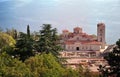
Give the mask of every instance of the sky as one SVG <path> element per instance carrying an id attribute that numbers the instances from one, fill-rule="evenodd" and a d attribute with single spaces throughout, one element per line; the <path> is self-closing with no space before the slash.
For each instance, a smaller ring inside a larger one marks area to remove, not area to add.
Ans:
<path id="1" fill-rule="evenodd" d="M 97 24 L 101 22 L 105 23 L 106 27 L 106 40 L 107 44 L 114 44 L 120 37 L 120 0 L 0 0 L 0 27 L 5 30 L 7 28 L 14 28 L 18 30 L 19 31 L 24 31 L 25 33 L 27 25 L 29 24 L 30 26 L 31 31 L 39 31 L 41 28 L 42 24 L 52 24 L 53 29 L 54 28 L 57 28 L 58 32 L 58 33 L 62 33 L 62 30 L 67 29 L 72 32 L 74 27 L 79 27 L 83 28 L 83 32 L 85 32 L 89 34 L 96 34 L 97 36 Z"/>

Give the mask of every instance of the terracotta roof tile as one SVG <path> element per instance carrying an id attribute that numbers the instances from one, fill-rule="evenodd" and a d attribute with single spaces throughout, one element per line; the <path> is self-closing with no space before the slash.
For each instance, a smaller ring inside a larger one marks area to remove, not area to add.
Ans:
<path id="1" fill-rule="evenodd" d="M 92 41 L 78 41 L 71 40 L 63 42 L 68 45 L 69 44 L 73 44 L 77 43 L 86 44 L 96 45 L 100 45 L 101 43 L 102 42 Z"/>

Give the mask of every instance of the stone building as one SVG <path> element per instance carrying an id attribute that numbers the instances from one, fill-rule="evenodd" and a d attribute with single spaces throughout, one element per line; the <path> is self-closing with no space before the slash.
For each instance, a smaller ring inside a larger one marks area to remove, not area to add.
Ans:
<path id="1" fill-rule="evenodd" d="M 73 30 L 73 32 L 69 32 L 68 30 L 63 30 L 62 34 L 61 35 L 61 44 L 64 50 L 63 51 L 62 53 L 61 51 L 61 57 L 62 57 L 66 58 L 67 62 L 65 63 L 63 63 L 67 66 L 69 66 L 75 68 L 81 64 L 88 67 L 90 66 L 92 67 L 88 69 L 91 69 L 93 71 L 97 71 L 97 67 L 101 64 L 103 64 L 105 60 L 103 58 L 101 55 L 102 51 L 103 53 L 106 48 L 107 48 L 105 40 L 105 24 L 103 23 L 98 23 L 97 26 L 97 36 L 95 35 L 90 35 L 86 33 L 83 32 L 82 28 L 78 27 L 75 27 Z"/>

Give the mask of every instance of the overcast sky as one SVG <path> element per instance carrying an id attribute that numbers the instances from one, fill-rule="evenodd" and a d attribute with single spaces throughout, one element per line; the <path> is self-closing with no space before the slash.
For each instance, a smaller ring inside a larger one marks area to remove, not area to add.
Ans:
<path id="1" fill-rule="evenodd" d="M 67 29 L 71 31 L 73 30 L 73 28 L 78 26 L 83 28 L 83 31 L 89 34 L 97 34 L 96 31 L 97 33 L 96 27 L 97 29 L 97 23 L 102 22 L 106 24 L 106 41 L 108 44 L 112 44 L 116 42 L 120 37 L 120 0 L 0 0 L 0 27 L 2 27 L 4 29 L 8 28 L 12 28 L 12 27 L 20 31 L 26 31 L 26 25 L 30 24 L 31 31 L 37 31 L 41 29 L 40 26 L 42 26 L 42 24 L 52 24 L 52 27 L 57 28 L 59 33 L 61 33 L 63 29 Z"/>

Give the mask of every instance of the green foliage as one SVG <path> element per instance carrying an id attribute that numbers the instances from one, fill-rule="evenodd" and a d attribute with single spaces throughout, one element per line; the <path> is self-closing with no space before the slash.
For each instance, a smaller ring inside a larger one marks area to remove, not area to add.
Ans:
<path id="1" fill-rule="evenodd" d="M 46 54 L 47 53 L 39 54 L 38 54 L 25 60 L 24 62 L 19 61 L 19 59 L 17 59 L 8 55 L 9 54 L 3 53 L 1 54 L 0 55 L 0 77 L 88 77 L 88 75 L 81 74 L 81 72 L 83 72 L 83 70 L 79 70 L 81 71 L 80 73 L 78 70 L 74 70 L 70 68 L 66 69 L 68 68 L 64 68 L 59 64 L 60 63 L 56 61 L 56 57 L 51 54 L 52 53 Z M 95 75 L 93 76 L 89 76 L 92 77 L 96 77 Z"/>
<path id="2" fill-rule="evenodd" d="M 32 39 L 27 37 L 27 35 L 21 32 L 17 41 L 16 42 L 13 54 L 13 56 L 21 58 L 19 59 L 23 61 L 26 59 L 29 58 L 29 57 L 34 55 L 33 48 L 33 40 Z"/>
<path id="3" fill-rule="evenodd" d="M 99 69 L 98 69 L 100 73 L 99 76 L 102 77 L 108 77 L 109 76 L 108 69 L 107 70 L 106 66 L 99 65 Z"/>
<path id="4" fill-rule="evenodd" d="M 110 72 L 108 73 L 112 74 L 116 74 L 118 76 L 116 77 L 120 77 L 120 38 L 116 43 L 116 47 L 114 48 L 112 52 L 108 53 L 109 54 L 105 56 L 105 58 L 108 62 L 108 63 L 110 66 L 109 70 L 110 68 Z"/>
<path id="5" fill-rule="evenodd" d="M 15 47 L 14 46 L 16 42 L 11 36 L 5 33 L 1 32 L 0 33 L 0 49 L 4 48 L 3 47 L 8 45 L 9 46 Z"/>
<path id="6" fill-rule="evenodd" d="M 64 73 L 64 68 L 62 68 L 60 64 L 57 62 L 56 62 L 55 58 L 51 53 L 47 54 L 43 53 L 44 54 L 37 55 L 34 57 L 32 57 L 26 60 L 25 63 L 25 64 L 29 66 L 30 70 L 32 71 L 35 76 L 36 77 L 62 77 L 63 71 Z"/>
<path id="7" fill-rule="evenodd" d="M 12 47 L 7 45 L 3 47 L 1 51 L 2 53 L 5 52 L 7 54 L 12 55 L 14 51 L 14 47 Z"/>
<path id="8" fill-rule="evenodd" d="M 8 55 L 4 53 L 3 53 L 1 54 L 0 55 L 0 77 L 32 77 L 32 75 L 31 70 L 30 72 L 28 67 L 27 69 L 27 66 L 23 63 L 17 59 L 15 59 Z"/>
<path id="9" fill-rule="evenodd" d="M 51 52 L 54 56 L 56 56 L 60 53 L 58 53 L 61 49 L 61 48 L 57 42 L 58 38 L 57 36 L 57 32 L 56 29 L 52 29 L 50 24 L 43 24 L 42 30 L 40 30 L 40 34 L 39 41 L 37 41 L 37 43 L 35 45 L 36 51 L 43 53 L 43 52 L 47 53 Z"/>
<path id="10" fill-rule="evenodd" d="M 64 76 L 62 77 L 80 77 L 79 74 L 79 72 L 70 68 L 68 69 L 66 69 L 64 73 Z"/>

